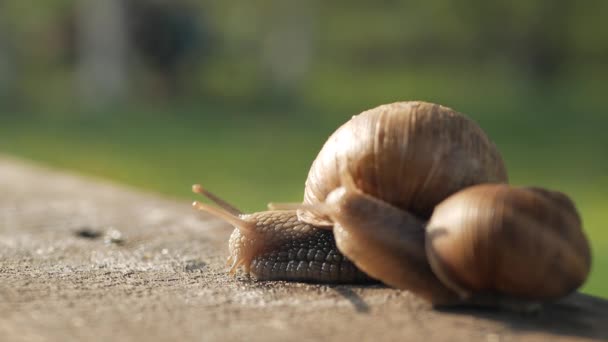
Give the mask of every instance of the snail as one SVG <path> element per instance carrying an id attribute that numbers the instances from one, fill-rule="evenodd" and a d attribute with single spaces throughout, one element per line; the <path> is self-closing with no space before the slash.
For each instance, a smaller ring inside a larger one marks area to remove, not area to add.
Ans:
<path id="1" fill-rule="evenodd" d="M 581 220 L 572 201 L 562 193 L 539 188 L 517 188 L 506 185 L 484 184 L 465 189 L 449 197 L 437 206 L 426 228 L 426 249 L 433 271 L 446 285 L 459 294 L 461 298 L 470 298 L 475 293 L 494 292 L 518 299 L 543 301 L 557 299 L 573 291 L 583 283 L 590 269 L 591 257 L 588 242 L 581 228 Z M 468 251 L 457 250 L 464 245 L 469 247 Z"/>
<path id="2" fill-rule="evenodd" d="M 506 169 L 500 153 L 478 125 L 464 115 L 444 106 L 423 102 L 398 102 L 377 107 L 355 116 L 331 135 L 312 164 L 305 185 L 303 204 L 279 205 L 274 209 L 246 215 L 199 185 L 193 186 L 193 191 L 211 199 L 218 207 L 196 202 L 192 205 L 225 220 L 236 227 L 229 240 L 230 255 L 228 262 L 233 275 L 239 267 L 261 280 L 290 280 L 344 283 L 380 281 L 390 286 L 411 291 L 434 305 L 474 304 L 505 307 L 522 305 L 526 307 L 565 296 L 583 284 L 590 269 L 590 250 L 575 206 L 565 194 L 537 188 L 517 188 L 509 186 Z"/>

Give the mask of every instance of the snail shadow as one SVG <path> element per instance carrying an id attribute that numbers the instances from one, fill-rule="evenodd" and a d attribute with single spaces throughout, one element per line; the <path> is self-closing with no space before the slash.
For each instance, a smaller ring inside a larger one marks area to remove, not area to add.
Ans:
<path id="1" fill-rule="evenodd" d="M 538 312 L 530 313 L 518 313 L 474 307 L 437 308 L 438 311 L 448 314 L 459 315 L 470 315 L 480 318 L 500 322 L 516 331 L 527 332 L 544 332 L 559 335 L 586 338 L 594 338 L 602 340 L 608 339 L 608 301 L 600 298 L 580 293 L 575 293 L 559 301 L 547 304 Z"/>
<path id="2" fill-rule="evenodd" d="M 350 287 L 344 286 L 336 286 L 331 288 L 344 298 L 351 303 L 356 312 L 361 313 L 369 313 L 370 309 L 369 305 L 365 302 L 361 296 L 354 291 L 353 290 L 351 285 Z"/>

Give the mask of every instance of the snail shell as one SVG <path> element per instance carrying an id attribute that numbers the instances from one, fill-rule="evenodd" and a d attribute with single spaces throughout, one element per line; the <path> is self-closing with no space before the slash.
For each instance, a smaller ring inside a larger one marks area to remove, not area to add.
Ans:
<path id="1" fill-rule="evenodd" d="M 481 183 L 507 183 L 507 174 L 503 160 L 494 145 L 476 123 L 456 111 L 440 105 L 423 102 L 398 102 L 380 106 L 357 115 L 340 127 L 326 142 L 311 166 L 305 186 L 304 204 L 313 204 L 323 203 L 329 194 L 343 183 L 343 172 L 347 173 L 361 191 L 424 219 L 428 219 L 436 205 L 451 194 L 466 187 Z M 300 210 L 297 214 L 302 221 L 319 226 L 332 226 L 329 216 Z"/>
<path id="2" fill-rule="evenodd" d="M 495 293 L 520 299 L 551 300 L 566 295 L 582 285 L 590 271 L 591 259 L 589 244 L 581 228 L 581 221 L 572 201 L 562 193 L 536 188 L 515 188 L 504 185 L 478 185 L 461 191 L 449 197 L 437 206 L 427 226 L 426 250 L 432 269 L 442 282 L 463 297 L 470 297 L 472 293 Z"/>

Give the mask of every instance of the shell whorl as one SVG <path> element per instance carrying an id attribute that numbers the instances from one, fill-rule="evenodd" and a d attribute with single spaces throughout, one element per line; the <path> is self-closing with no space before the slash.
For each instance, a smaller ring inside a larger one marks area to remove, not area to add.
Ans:
<path id="1" fill-rule="evenodd" d="M 353 117 L 332 134 L 319 153 L 312 165 L 306 181 L 304 204 L 315 204 L 324 202 L 328 194 L 342 184 L 345 171 L 361 191 L 407 211 L 423 219 L 428 219 L 436 205 L 450 195 L 465 187 L 481 183 L 507 183 L 507 174 L 503 160 L 496 148 L 477 124 L 463 115 L 447 107 L 424 102 L 396 102 L 371 109 Z M 326 216 L 300 209 L 298 216 L 302 221 L 321 226 L 330 226 L 333 222 Z"/>

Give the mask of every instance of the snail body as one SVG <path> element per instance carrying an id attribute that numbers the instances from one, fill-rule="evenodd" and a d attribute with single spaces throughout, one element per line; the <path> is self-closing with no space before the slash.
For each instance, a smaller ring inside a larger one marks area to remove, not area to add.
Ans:
<path id="1" fill-rule="evenodd" d="M 243 216 L 245 222 L 256 222 L 249 233 L 240 229 L 234 230 L 229 241 L 230 256 L 228 262 L 233 273 L 241 264 L 247 273 L 253 274 L 257 279 L 275 280 L 311 281 L 329 283 L 365 283 L 374 281 L 362 272 L 337 249 L 332 231 L 320 229 L 298 220 L 295 211 L 266 211 Z"/>
<path id="2" fill-rule="evenodd" d="M 507 185 L 507 173 L 502 158 L 494 145 L 473 121 L 449 108 L 424 102 L 401 102 L 378 107 L 355 116 L 332 134 L 313 163 L 307 178 L 303 204 L 294 206 L 294 210 L 274 210 L 246 215 L 196 185 L 194 191 L 207 196 L 224 209 L 219 209 L 195 202 L 195 206 L 225 219 L 236 227 L 229 241 L 231 274 L 241 267 L 262 281 L 276 279 L 321 282 L 366 282 L 377 279 L 390 286 L 409 290 L 436 305 L 471 304 L 498 306 L 512 302 L 533 303 L 556 299 L 573 291 L 584 282 L 590 268 L 590 252 L 576 208 L 564 194 L 535 188 L 514 188 Z"/>

